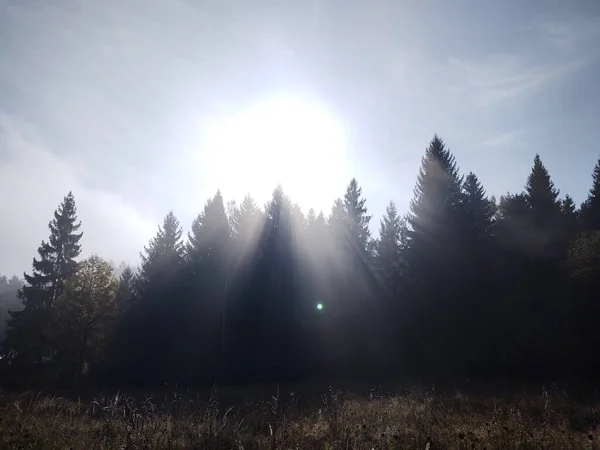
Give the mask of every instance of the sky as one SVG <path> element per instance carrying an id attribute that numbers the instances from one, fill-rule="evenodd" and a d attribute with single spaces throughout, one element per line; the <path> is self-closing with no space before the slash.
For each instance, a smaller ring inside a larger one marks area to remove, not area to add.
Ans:
<path id="1" fill-rule="evenodd" d="M 476 172 L 490 196 L 522 191 L 535 154 L 539 152 L 557 187 L 580 203 L 591 186 L 591 172 L 600 155 L 600 2 L 593 0 L 413 0 L 294 0 L 103 0 L 0 0 L 0 273 L 10 274 L 28 271 L 54 210 L 70 189 L 74 193 L 83 230 L 83 257 L 95 253 L 110 260 L 137 265 L 138 255 L 168 211 L 173 209 L 186 231 L 207 200 L 220 188 L 226 200 L 241 199 L 247 192 L 264 204 L 278 180 L 300 207 L 328 210 L 353 176 L 362 186 L 375 233 L 386 204 L 393 199 L 402 213 L 408 209 L 423 152 L 434 133 L 438 133 L 454 153 L 462 173 Z"/>

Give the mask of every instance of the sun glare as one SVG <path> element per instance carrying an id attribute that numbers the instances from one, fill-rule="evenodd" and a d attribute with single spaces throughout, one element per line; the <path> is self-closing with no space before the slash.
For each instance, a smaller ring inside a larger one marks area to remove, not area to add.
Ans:
<path id="1" fill-rule="evenodd" d="M 347 181 L 345 132 L 340 124 L 324 104 L 290 96 L 281 96 L 265 100 L 231 116 L 218 118 L 207 128 L 205 149 L 212 155 L 211 162 L 218 171 L 214 175 L 225 196 L 239 198 L 249 193 L 259 202 L 266 201 L 277 184 L 281 184 L 285 192 L 306 211 L 310 208 L 328 210 L 333 199 L 341 194 Z"/>

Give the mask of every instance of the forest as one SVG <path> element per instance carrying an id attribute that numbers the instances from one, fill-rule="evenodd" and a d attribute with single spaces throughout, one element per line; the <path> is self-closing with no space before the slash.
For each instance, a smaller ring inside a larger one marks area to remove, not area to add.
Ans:
<path id="1" fill-rule="evenodd" d="M 95 255 L 82 260 L 80 241 L 86 225 L 78 220 L 74 193 L 66 195 L 49 222 L 49 237 L 40 243 L 32 268 L 23 279 L 0 277 L 0 314 L 3 322 L 1 372 L 4 386 L 164 386 L 166 382 L 187 386 L 332 380 L 378 380 L 398 377 L 465 378 L 516 377 L 522 379 L 593 376 L 600 368 L 598 319 L 600 311 L 600 162 L 591 170 L 589 197 L 580 206 L 556 187 L 538 154 L 522 191 L 491 198 L 474 172 L 463 174 L 449 147 L 436 134 L 425 150 L 409 211 L 402 213 L 390 202 L 376 232 L 359 182 L 353 178 L 327 214 L 310 209 L 305 215 L 279 185 L 263 208 L 248 196 L 240 202 L 226 202 L 220 192 L 208 199 L 186 234 L 174 213 L 169 212 L 153 237 L 141 251 L 140 265 L 117 275 L 109 262 Z"/>

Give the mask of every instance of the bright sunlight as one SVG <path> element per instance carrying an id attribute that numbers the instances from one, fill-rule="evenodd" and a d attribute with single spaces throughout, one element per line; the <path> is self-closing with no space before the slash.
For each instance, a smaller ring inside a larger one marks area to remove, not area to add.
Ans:
<path id="1" fill-rule="evenodd" d="M 306 212 L 310 207 L 327 212 L 333 199 L 342 194 L 349 175 L 346 166 L 346 141 L 343 127 L 324 104 L 287 95 L 270 98 L 232 115 L 216 119 L 207 130 L 205 148 L 212 154 L 210 165 L 218 168 L 222 191 L 227 198 L 239 198 L 249 192 L 260 202 L 267 200 L 277 184 L 282 184 L 285 193 L 297 201 Z"/>

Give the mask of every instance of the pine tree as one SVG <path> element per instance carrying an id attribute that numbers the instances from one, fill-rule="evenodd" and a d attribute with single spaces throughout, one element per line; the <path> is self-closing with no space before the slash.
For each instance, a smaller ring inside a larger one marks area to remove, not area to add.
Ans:
<path id="1" fill-rule="evenodd" d="M 462 179 L 459 175 L 457 166 L 454 158 L 443 142 L 436 134 L 425 152 L 410 207 L 409 224 L 413 230 L 410 238 L 415 238 L 418 234 L 429 233 L 442 224 L 446 228 L 451 224 L 446 220 L 451 219 L 456 223 L 459 217 L 451 217 L 460 207 Z M 439 219 L 445 220 L 439 223 Z"/>
<path id="2" fill-rule="evenodd" d="M 321 227 L 322 228 L 326 226 L 327 222 L 325 218 L 324 213 L 321 211 L 320 211 L 316 218 L 314 225 L 317 227 Z"/>
<path id="3" fill-rule="evenodd" d="M 179 272 L 183 265 L 184 257 L 184 246 L 182 240 L 182 230 L 179 222 L 171 210 L 165 218 L 155 237 L 151 239 L 148 245 L 144 247 L 144 253 L 140 253 L 141 261 L 141 265 L 137 280 L 137 287 L 142 297 L 151 285 L 164 285 L 170 281 Z"/>
<path id="4" fill-rule="evenodd" d="M 487 197 L 484 189 L 475 174 L 471 172 L 467 176 L 463 185 L 463 200 L 465 216 L 465 231 L 469 234 L 466 236 L 469 242 L 477 242 L 483 239 L 491 236 L 492 232 L 494 210 L 490 201 Z"/>
<path id="5" fill-rule="evenodd" d="M 347 215 L 343 199 L 339 198 L 335 199 L 329 215 L 327 219 L 327 224 L 333 234 L 339 234 L 345 231 L 347 219 Z"/>
<path id="6" fill-rule="evenodd" d="M 593 230 L 600 231 L 600 159 L 599 159 L 594 169 L 592 176 L 593 184 L 588 196 L 581 209 L 581 214 L 584 228 L 588 230 Z"/>
<path id="7" fill-rule="evenodd" d="M 236 242 L 242 248 L 251 241 L 255 242 L 258 237 L 258 233 L 263 221 L 263 214 L 253 198 L 247 194 L 239 206 L 234 205 L 230 214 L 230 218 L 232 233 L 232 237 Z"/>
<path id="8" fill-rule="evenodd" d="M 129 308 L 135 293 L 134 288 L 134 273 L 130 266 L 125 266 L 121 272 L 119 279 L 117 298 L 116 302 L 117 304 L 117 310 L 120 316 Z"/>
<path id="9" fill-rule="evenodd" d="M 183 354 L 180 358 L 196 360 L 194 371 L 214 374 L 217 368 L 219 354 L 217 344 L 223 331 L 226 298 L 228 294 L 228 269 L 230 257 L 230 234 L 231 228 L 225 209 L 222 193 L 218 190 L 214 197 L 207 201 L 203 211 L 194 221 L 188 235 L 187 254 L 191 270 L 189 284 L 188 301 L 185 307 L 186 313 L 179 321 L 180 325 L 187 324 L 186 340 L 191 343 L 188 347 L 192 353 Z"/>
<path id="10" fill-rule="evenodd" d="M 251 363 L 252 371 L 262 372 L 263 376 L 280 377 L 284 373 L 288 375 L 293 372 L 294 343 L 299 337 L 300 331 L 296 329 L 296 287 L 297 253 L 296 242 L 294 238 L 293 205 L 281 186 L 277 186 L 270 201 L 265 205 L 265 222 L 258 245 L 259 255 L 256 260 L 252 281 L 252 292 L 247 300 L 255 310 L 251 314 L 253 326 L 261 328 L 261 337 L 254 343 L 255 347 L 254 351 L 262 354 Z"/>
<path id="11" fill-rule="evenodd" d="M 561 210 L 563 218 L 564 226 L 564 231 L 568 240 L 575 238 L 579 231 L 579 212 L 576 207 L 575 203 L 572 198 L 567 193 L 564 198 L 561 202 Z"/>
<path id="12" fill-rule="evenodd" d="M 295 231 L 302 231 L 306 229 L 307 220 L 303 213 L 301 208 L 296 202 L 292 206 L 291 213 L 292 221 Z"/>
<path id="13" fill-rule="evenodd" d="M 391 201 L 386 209 L 386 213 L 381 221 L 379 235 L 375 245 L 374 265 L 380 277 L 394 296 L 398 293 L 402 275 L 402 234 L 403 224 L 402 219 L 398 214 L 395 204 Z"/>
<path id="14" fill-rule="evenodd" d="M 543 164 L 539 155 L 535 155 L 534 164 L 528 179 L 526 187 L 527 201 L 533 217 L 534 225 L 540 229 L 546 229 L 556 226 L 557 219 L 560 215 L 560 201 L 558 200 L 559 192 L 555 187 L 546 168 Z"/>
<path id="15" fill-rule="evenodd" d="M 460 242 L 459 234 L 463 218 L 461 196 L 462 181 L 454 157 L 446 147 L 444 142 L 435 134 L 424 155 L 414 191 L 414 197 L 410 205 L 410 212 L 407 218 L 410 229 L 408 236 L 409 240 L 409 267 L 413 282 L 424 283 L 428 273 L 438 271 L 447 266 L 449 259 L 454 259 Z M 440 274 L 446 273 L 449 277 L 453 276 L 445 268 Z"/>
<path id="16" fill-rule="evenodd" d="M 555 267 L 564 256 L 567 242 L 564 235 L 561 208 L 561 203 L 558 197 L 560 193 L 555 187 L 547 170 L 543 164 L 539 155 L 535 155 L 534 164 L 526 185 L 526 197 L 531 217 L 531 222 L 536 234 L 532 249 L 536 253 L 538 258 L 545 259 Z"/>
<path id="17" fill-rule="evenodd" d="M 214 197 L 207 202 L 202 213 L 193 221 L 190 232 L 188 234 L 188 242 L 186 248 L 188 257 L 196 266 L 204 263 L 213 264 L 224 265 L 226 256 L 228 250 L 230 235 L 230 227 L 225 208 L 223 198 L 219 190 Z"/>
<path id="18" fill-rule="evenodd" d="M 19 311 L 24 307 L 19 297 L 19 293 L 24 283 L 15 276 L 8 278 L 4 275 L 0 275 L 0 342 L 4 341 L 7 325 L 6 321 L 10 318 L 9 311 Z"/>
<path id="19" fill-rule="evenodd" d="M 189 311 L 183 307 L 189 290 L 186 281 L 192 278 L 186 273 L 185 256 L 181 225 L 171 210 L 164 219 L 155 236 L 151 239 L 141 255 L 141 264 L 134 280 L 135 300 L 119 319 L 111 355 L 114 370 L 120 371 L 129 383 L 144 380 L 164 380 L 176 375 L 179 368 L 174 359 L 177 355 L 174 350 L 181 347 L 176 339 L 178 331 L 185 329 L 181 318 L 189 315 Z"/>
<path id="20" fill-rule="evenodd" d="M 89 368 L 90 364 L 100 362 L 103 356 L 104 346 L 108 340 L 116 313 L 116 301 L 118 284 L 110 264 L 97 256 L 93 256 L 79 264 L 74 275 L 67 280 L 64 292 L 58 298 L 52 314 L 52 321 L 48 333 L 58 356 L 62 371 L 66 369 L 77 381 Z"/>
<path id="21" fill-rule="evenodd" d="M 361 253 L 366 253 L 370 237 L 369 224 L 371 216 L 367 214 L 366 199 L 362 197 L 362 188 L 359 187 L 355 178 L 353 178 L 348 185 L 344 198 L 344 205 L 346 216 L 347 235 L 351 245 L 355 250 Z"/>
<path id="22" fill-rule="evenodd" d="M 331 253 L 327 248 L 327 244 L 331 244 L 331 240 L 328 235 L 327 222 L 322 211 L 317 215 L 312 207 L 307 214 L 305 238 L 302 245 L 306 258 L 306 263 L 309 267 L 307 269 L 310 274 L 309 277 L 322 279 L 324 275 L 324 271 L 328 264 L 327 263 Z M 312 282 L 317 283 L 313 279 Z"/>
<path id="23" fill-rule="evenodd" d="M 532 254 L 537 246 L 538 237 L 531 220 L 531 211 L 526 193 L 512 195 L 508 194 L 501 197 L 499 203 L 496 216 L 496 236 L 498 241 L 502 246 L 505 251 L 509 251 L 515 254 L 526 255 Z M 514 263 L 506 266 L 513 268 L 515 272 L 522 270 Z M 514 272 L 512 276 L 517 275 Z"/>
<path id="24" fill-rule="evenodd" d="M 63 293 L 65 281 L 74 274 L 77 266 L 75 259 L 79 256 L 81 249 L 79 242 L 83 233 L 77 233 L 81 225 L 77 220 L 75 201 L 73 194 L 69 192 L 55 212 L 53 220 L 49 223 L 50 235 L 48 242 L 43 241 L 38 249 L 40 259 L 34 258 L 33 263 L 33 271 L 31 275 L 25 274 L 25 284 L 19 294 L 24 306 L 24 310 L 10 313 L 9 327 L 5 347 L 13 356 L 21 358 L 25 363 L 32 363 L 39 362 L 47 353 L 48 349 L 44 335 L 50 319 L 50 313 L 55 301 Z"/>
<path id="25" fill-rule="evenodd" d="M 83 233 L 76 233 L 82 224 L 77 222 L 76 209 L 73 195 L 70 191 L 54 213 L 54 219 L 49 223 L 50 235 L 48 242 L 43 241 L 38 250 L 39 260 L 34 257 L 32 275 L 25 274 L 26 284 L 23 288 L 23 300 L 26 306 L 38 306 L 51 307 L 55 299 L 62 293 L 65 281 L 75 272 L 77 264 L 75 260 L 82 250 L 79 243 Z"/>
<path id="26" fill-rule="evenodd" d="M 463 308 L 460 300 L 462 293 L 461 277 L 465 272 L 465 261 L 463 248 L 465 219 L 462 190 L 463 181 L 453 155 L 438 136 L 434 135 L 423 157 L 408 216 L 408 246 L 406 251 L 407 273 L 407 289 L 413 301 L 406 306 L 407 313 L 403 319 L 404 326 L 412 328 L 414 335 L 404 337 L 406 341 L 419 341 L 413 350 L 416 365 L 423 364 L 430 369 L 444 367 L 448 370 L 461 359 L 455 354 L 460 351 L 457 331 L 450 323 L 449 317 L 458 314 Z"/>
<path id="27" fill-rule="evenodd" d="M 314 208 L 310 208 L 307 214 L 306 219 L 307 227 L 309 227 L 313 225 L 316 221 L 317 216 L 315 211 Z"/>

